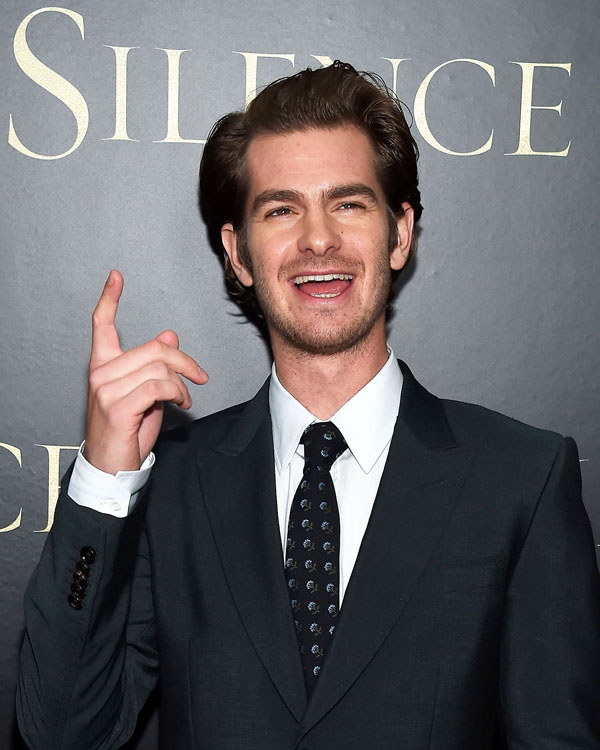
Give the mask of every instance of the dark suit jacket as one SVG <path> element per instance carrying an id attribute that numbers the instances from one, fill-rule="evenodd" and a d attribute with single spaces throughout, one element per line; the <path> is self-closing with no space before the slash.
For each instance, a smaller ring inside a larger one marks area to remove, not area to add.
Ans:
<path id="1" fill-rule="evenodd" d="M 483 750 L 494 748 L 561 750 L 600 747 L 600 592 L 590 525 L 580 498 L 580 476 L 575 443 L 469 404 L 439 400 L 426 391 L 403 365 L 405 379 L 398 421 L 375 505 L 345 597 L 339 623 L 315 692 L 308 706 L 285 581 L 275 498 L 273 452 L 267 384 L 253 400 L 169 433 L 157 445 L 157 462 L 147 495 L 130 518 L 118 520 L 75 505 L 62 490 L 52 531 L 26 594 L 27 627 L 17 701 L 21 732 L 33 748 L 117 748 L 132 734 L 139 711 L 158 678 L 161 682 L 161 747 L 170 749 L 261 750 L 366 750 Z M 81 611 L 67 604 L 73 571 L 85 544 L 97 551 Z"/>

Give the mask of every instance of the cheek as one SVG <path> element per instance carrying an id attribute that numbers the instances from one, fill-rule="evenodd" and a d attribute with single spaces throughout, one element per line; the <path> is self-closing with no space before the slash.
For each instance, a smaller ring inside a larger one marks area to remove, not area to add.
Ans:
<path id="1" fill-rule="evenodd" d="M 286 231 L 283 229 L 266 231 L 262 229 L 257 229 L 249 237 L 249 245 L 254 264 L 265 268 L 269 266 L 273 267 L 285 260 L 294 246 L 294 240 L 291 231 Z"/>
<path id="2" fill-rule="evenodd" d="M 373 258 L 380 252 L 381 248 L 388 248 L 388 236 L 387 227 L 382 225 L 380 221 L 374 221 L 366 223 L 359 227 L 355 227 L 352 231 L 346 228 L 340 232 L 340 236 L 343 236 L 345 246 L 360 255 L 366 258 Z"/>
<path id="3" fill-rule="evenodd" d="M 275 284 L 280 276 L 281 266 L 276 255 L 269 253 L 268 249 L 263 248 L 261 252 L 257 255 L 253 255 L 253 270 L 254 282 L 264 287 Z"/>

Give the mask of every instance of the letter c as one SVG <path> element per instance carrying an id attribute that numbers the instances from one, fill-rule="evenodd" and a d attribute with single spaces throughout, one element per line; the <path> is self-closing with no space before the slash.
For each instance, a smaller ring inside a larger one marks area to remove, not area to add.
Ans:
<path id="1" fill-rule="evenodd" d="M 474 64 L 480 67 L 487 72 L 494 86 L 495 86 L 495 71 L 493 67 L 487 63 L 473 59 L 454 59 L 443 63 L 432 70 L 425 78 L 420 85 L 415 96 L 414 109 L 414 114 L 415 122 L 423 138 L 432 146 L 443 153 L 455 156 L 469 156 L 481 154 L 491 149 L 494 131 L 492 130 L 488 139 L 484 145 L 476 150 L 465 152 L 460 152 L 451 150 L 443 146 L 435 137 L 429 127 L 425 111 L 426 95 L 431 81 L 438 71 L 447 66 L 454 63 L 463 62 Z"/>

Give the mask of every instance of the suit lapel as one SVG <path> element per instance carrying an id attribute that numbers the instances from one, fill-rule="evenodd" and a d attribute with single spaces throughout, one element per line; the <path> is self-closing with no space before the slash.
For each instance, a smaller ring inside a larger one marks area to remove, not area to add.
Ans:
<path id="1" fill-rule="evenodd" d="M 209 519 L 226 578 L 241 619 L 259 657 L 292 714 L 300 721 L 306 706 L 304 682 L 283 568 L 282 550 L 277 516 L 272 435 L 268 406 L 268 380 L 259 393 L 246 407 L 238 421 L 215 451 L 198 451 L 198 472 Z"/>
<path id="2" fill-rule="evenodd" d="M 340 619 L 322 671 L 301 725 L 298 740 L 328 712 L 350 687 L 373 657 L 408 602 L 448 520 L 466 473 L 470 452 L 457 444 L 446 418 L 441 402 L 420 386 L 404 364 L 400 362 L 404 376 L 400 410 L 388 457 L 372 513 L 344 599 Z"/>

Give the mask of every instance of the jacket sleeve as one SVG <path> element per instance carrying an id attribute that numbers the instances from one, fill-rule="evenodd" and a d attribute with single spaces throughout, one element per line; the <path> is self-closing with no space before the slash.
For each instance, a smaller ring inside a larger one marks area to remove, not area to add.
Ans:
<path id="1" fill-rule="evenodd" d="M 500 661 L 500 680 L 499 727 L 503 748 L 511 750 L 597 750 L 600 746 L 600 585 L 591 528 L 581 497 L 581 479 L 576 445 L 571 438 L 565 438 L 560 447 L 539 498 L 507 590 Z"/>
<path id="2" fill-rule="evenodd" d="M 141 502 L 132 515 L 122 520 L 76 505 L 63 488 L 57 504 L 54 523 L 25 594 L 25 630 L 17 695 L 17 716 L 22 736 L 30 748 L 45 750 L 80 748 L 114 748 L 122 746 L 133 733 L 138 714 L 157 680 L 158 662 L 153 613 L 149 556 L 143 527 L 145 502 Z M 74 587 L 80 594 L 73 594 L 72 585 L 83 577 L 86 583 Z"/>

